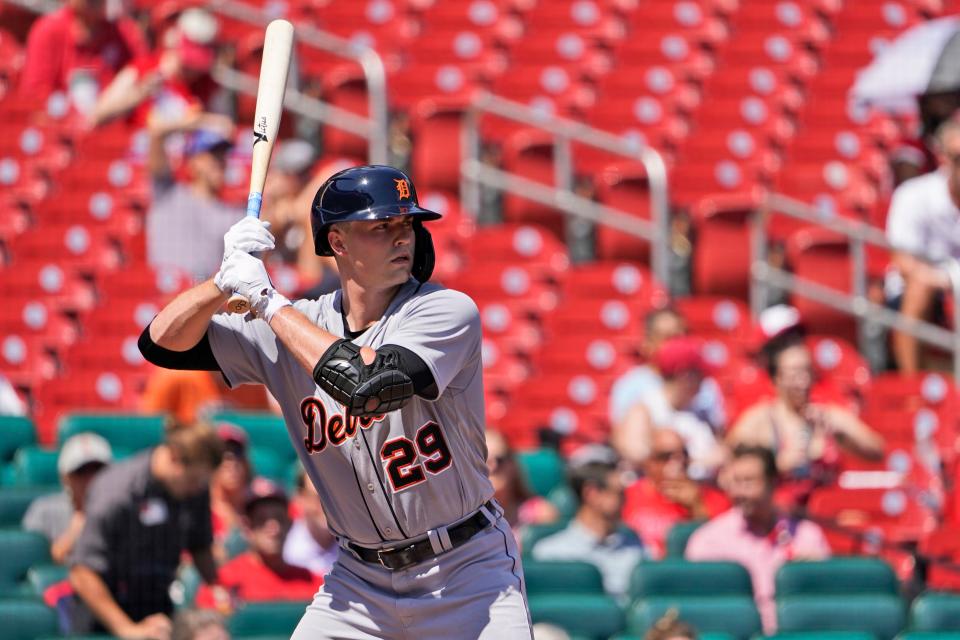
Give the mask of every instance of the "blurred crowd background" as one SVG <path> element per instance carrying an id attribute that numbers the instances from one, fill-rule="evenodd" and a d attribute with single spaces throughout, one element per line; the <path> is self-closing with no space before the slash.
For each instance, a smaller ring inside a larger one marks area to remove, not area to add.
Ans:
<path id="1" fill-rule="evenodd" d="M 340 550 L 316 493 L 303 476 L 294 448 L 304 435 L 282 421 L 262 388 L 227 389 L 219 374 L 157 369 L 141 360 L 136 337 L 166 300 L 217 271 L 224 232 L 242 216 L 247 194 L 253 111 L 265 23 L 280 16 L 293 21 L 299 34 L 284 119 L 263 199 L 278 249 L 263 257 L 279 290 L 290 296 L 315 297 L 339 288 L 335 263 L 313 254 L 308 212 L 318 185 L 340 168 L 376 160 L 410 172 L 422 204 L 445 215 L 430 226 L 439 255 L 434 280 L 472 295 L 482 313 L 490 478 L 521 545 L 536 638 L 947 640 L 960 638 L 960 395 L 957 391 L 960 212 L 960 4 L 947 0 L 283 0 L 250 2 L 174 0 L 0 0 L 0 286 L 7 300 L 0 316 L 0 614 L 4 637 L 287 638 Z M 474 161 L 520 183 L 497 188 L 479 177 Z M 504 99 L 519 117 L 491 114 L 486 92 Z"/>

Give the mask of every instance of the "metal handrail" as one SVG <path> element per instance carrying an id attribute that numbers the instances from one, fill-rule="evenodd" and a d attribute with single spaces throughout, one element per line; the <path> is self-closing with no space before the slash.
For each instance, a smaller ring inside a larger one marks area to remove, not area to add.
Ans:
<path id="1" fill-rule="evenodd" d="M 817 209 L 803 202 L 778 193 L 769 193 L 763 199 L 751 222 L 751 283 L 750 290 L 751 310 L 755 318 L 767 305 L 767 287 L 776 287 L 856 317 L 858 321 L 859 338 L 863 349 L 866 339 L 865 320 L 911 335 L 922 342 L 951 352 L 953 356 L 953 371 L 955 380 L 960 380 L 960 278 L 960 263 L 952 259 L 940 266 L 949 273 L 953 300 L 953 308 L 956 327 L 951 331 L 931 323 L 906 317 L 902 314 L 870 301 L 867 297 L 866 245 L 876 246 L 886 250 L 903 252 L 889 244 L 883 231 L 869 224 L 841 218 L 832 219 L 828 228 Z M 851 249 L 852 269 L 851 293 L 829 287 L 805 278 L 799 278 L 787 271 L 770 265 L 767 259 L 768 233 L 767 224 L 773 215 L 782 215 L 816 225 L 846 237 Z"/>
<path id="2" fill-rule="evenodd" d="M 389 124 L 385 69 L 381 57 L 374 49 L 350 41 L 308 25 L 298 25 L 295 31 L 296 38 L 307 45 L 358 63 L 364 74 L 367 86 L 369 117 L 361 116 L 344 110 L 290 88 L 285 93 L 285 107 L 296 113 L 365 138 L 368 142 L 368 161 L 374 164 L 386 164 L 388 160 L 388 128 Z M 264 26 L 274 17 L 265 11 L 235 0 L 210 0 L 205 6 L 212 11 L 255 25 Z M 231 69 L 220 68 L 215 71 L 213 79 L 226 88 L 252 95 L 256 95 L 256 79 Z"/>
<path id="3" fill-rule="evenodd" d="M 629 234 L 643 238 L 650 242 L 653 274 L 664 284 L 669 283 L 669 207 L 666 166 L 661 155 L 654 148 L 629 142 L 618 136 L 566 118 L 548 117 L 528 106 L 481 91 L 473 94 L 466 111 L 462 132 L 461 159 L 461 197 L 464 207 L 476 217 L 480 209 L 480 185 L 502 190 L 559 210 L 569 216 L 593 222 L 600 222 Z M 600 204 L 578 195 L 573 191 L 574 175 L 571 144 L 574 141 L 640 162 L 646 171 L 651 203 L 651 221 L 639 219 L 628 212 Z M 552 134 L 554 142 L 555 185 L 545 185 L 499 169 L 482 161 L 479 131 L 479 123 L 481 115 L 492 115 L 528 125 Z"/>

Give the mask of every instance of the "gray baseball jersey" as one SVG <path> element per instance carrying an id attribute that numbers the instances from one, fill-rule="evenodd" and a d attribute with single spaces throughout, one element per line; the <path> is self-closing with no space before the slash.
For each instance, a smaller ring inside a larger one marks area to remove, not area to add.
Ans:
<path id="1" fill-rule="evenodd" d="M 352 342 L 374 349 L 389 344 L 405 347 L 420 357 L 430 369 L 440 394 L 434 402 L 415 396 L 405 407 L 381 417 L 345 422 L 343 407 L 321 390 L 264 321 L 240 315 L 215 315 L 208 331 L 212 351 L 230 385 L 263 383 L 281 405 L 289 435 L 305 468 L 319 492 L 331 529 L 338 535 L 368 546 L 415 537 L 468 516 L 494 495 L 485 464 L 484 413 L 481 354 L 481 325 L 477 307 L 467 295 L 431 283 L 421 284 L 412 279 L 402 287 L 380 320 Z M 346 336 L 341 307 L 341 290 L 314 300 L 298 300 L 294 307 L 321 328 L 337 336 Z"/>

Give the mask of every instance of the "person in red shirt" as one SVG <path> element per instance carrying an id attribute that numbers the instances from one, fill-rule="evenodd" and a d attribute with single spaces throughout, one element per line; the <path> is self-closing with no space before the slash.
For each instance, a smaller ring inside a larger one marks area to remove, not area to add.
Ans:
<path id="1" fill-rule="evenodd" d="M 143 36 L 134 22 L 124 16 L 110 22 L 106 15 L 104 0 L 67 0 L 61 8 L 38 19 L 32 27 L 27 39 L 25 64 L 20 77 L 19 92 L 24 96 L 44 98 L 54 91 L 68 91 L 75 105 L 82 111 L 90 111 L 100 90 L 107 86 L 118 72 L 133 59 L 146 53 L 147 49 Z"/>
<path id="2" fill-rule="evenodd" d="M 279 485 L 263 477 L 258 477 L 249 485 L 242 527 L 250 549 L 223 565 L 219 571 L 219 583 L 231 596 L 233 607 L 247 602 L 289 600 L 310 602 L 324 580 L 303 568 L 293 566 L 284 561 L 282 554 L 284 543 L 291 526 L 288 497 Z M 219 608 L 224 604 L 217 601 L 211 588 L 204 585 L 197 594 L 196 605 L 203 608 Z"/>
<path id="3" fill-rule="evenodd" d="M 180 14 L 175 27 L 170 28 L 162 37 L 164 47 L 160 51 L 139 57 L 125 67 L 102 93 L 91 116 L 91 126 L 101 126 L 117 118 L 126 117 L 136 126 L 146 126 L 153 121 L 170 122 L 184 120 L 190 113 L 206 111 L 216 87 L 210 73 L 217 56 L 217 36 L 219 28 L 216 18 L 202 8 L 190 8 Z"/>
<path id="4" fill-rule="evenodd" d="M 720 491 L 699 483 L 689 477 L 687 470 L 689 459 L 682 437 L 674 431 L 663 429 L 654 430 L 651 440 L 651 452 L 643 465 L 644 476 L 627 488 L 622 518 L 641 538 L 654 558 L 660 558 L 664 556 L 666 535 L 671 527 L 678 522 L 712 518 L 729 508 L 730 502 Z"/>

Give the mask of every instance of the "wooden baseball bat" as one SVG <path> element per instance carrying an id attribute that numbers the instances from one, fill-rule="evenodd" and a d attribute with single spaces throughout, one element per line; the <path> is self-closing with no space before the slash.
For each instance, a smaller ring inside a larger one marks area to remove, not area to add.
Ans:
<path id="1" fill-rule="evenodd" d="M 289 21 L 277 18 L 266 27 L 253 128 L 253 146 L 250 179 L 250 187 L 246 212 L 247 216 L 259 217 L 262 203 L 262 195 L 267 172 L 279 127 L 294 39 L 294 27 Z M 249 300 L 235 293 L 227 302 L 227 309 L 233 313 L 246 313 L 249 309 Z"/>

